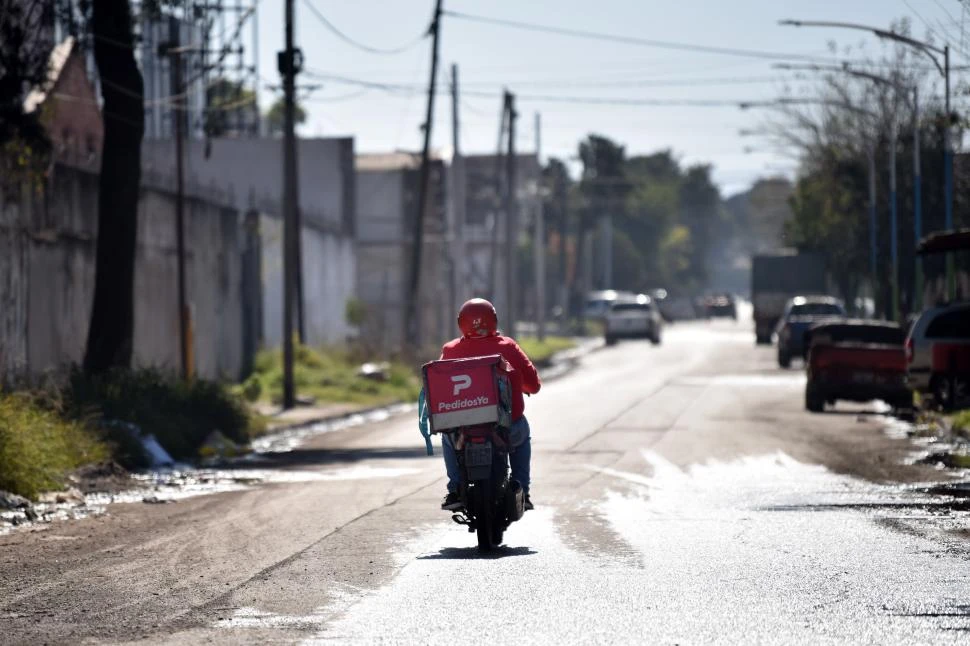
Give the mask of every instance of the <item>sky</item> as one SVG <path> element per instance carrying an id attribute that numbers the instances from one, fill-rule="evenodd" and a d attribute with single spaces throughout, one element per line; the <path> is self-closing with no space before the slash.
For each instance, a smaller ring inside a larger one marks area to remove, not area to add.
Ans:
<path id="1" fill-rule="evenodd" d="M 575 161 L 578 142 L 590 132 L 607 136 L 625 145 L 628 155 L 671 149 L 684 164 L 709 163 L 725 196 L 746 189 L 756 178 L 781 174 L 793 176 L 797 165 L 791 153 L 738 131 L 757 128 L 766 118 L 762 110 L 739 110 L 736 102 L 772 99 L 793 83 L 791 73 L 772 68 L 777 60 L 677 50 L 530 31 L 445 15 L 441 23 L 439 93 L 435 103 L 433 147 L 446 152 L 452 149 L 451 102 L 446 82 L 452 64 L 459 66 L 460 108 L 460 149 L 465 154 L 494 152 L 497 142 L 502 89 L 507 88 L 517 94 L 517 150 L 535 151 L 535 113 L 541 113 L 541 156 Z M 865 32 L 840 29 L 778 26 L 783 18 L 852 22 L 887 28 L 893 20 L 909 17 L 914 37 L 926 37 L 970 51 L 961 23 L 966 19 L 966 38 L 970 41 L 970 0 L 934 0 L 596 0 L 444 0 L 445 11 L 644 39 L 801 55 L 832 56 L 830 46 L 851 47 L 850 57 L 878 56 L 887 46 Z M 434 0 L 295 0 L 297 45 L 304 51 L 305 71 L 298 79 L 308 120 L 299 132 L 305 136 L 354 136 L 357 152 L 419 151 L 430 65 L 431 38 L 420 38 L 429 26 Z M 258 5 L 259 71 L 264 83 L 259 97 L 264 109 L 278 96 L 279 77 L 275 57 L 283 42 L 283 0 L 261 0 Z M 411 44 L 398 54 L 375 54 L 350 45 L 328 30 L 309 5 L 350 38 L 370 48 L 393 49 Z M 616 103 L 645 100 L 725 101 L 727 106 L 648 105 Z M 359 82 L 407 86 L 396 90 L 362 87 Z M 970 63 L 960 52 L 950 56 L 954 65 Z M 584 103 L 592 98 L 606 103 Z"/>

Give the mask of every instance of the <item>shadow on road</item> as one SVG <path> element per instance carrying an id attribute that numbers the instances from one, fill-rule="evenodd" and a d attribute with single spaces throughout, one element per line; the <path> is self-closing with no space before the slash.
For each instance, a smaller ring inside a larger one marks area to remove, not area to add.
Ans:
<path id="1" fill-rule="evenodd" d="M 420 560 L 465 560 L 488 559 L 496 559 L 515 556 L 526 556 L 539 553 L 528 547 L 511 547 L 501 546 L 488 553 L 480 553 L 477 547 L 469 547 L 465 548 L 451 547 L 443 548 L 437 553 L 416 557 Z"/>
<path id="2" fill-rule="evenodd" d="M 370 460 L 392 460 L 422 458 L 428 457 L 424 447 L 388 447 L 385 448 L 335 449 L 305 449 L 299 448 L 284 452 L 255 454 L 244 460 L 234 461 L 218 467 L 225 469 L 277 468 L 355 463 Z M 440 460 L 436 453 L 436 458 Z"/>

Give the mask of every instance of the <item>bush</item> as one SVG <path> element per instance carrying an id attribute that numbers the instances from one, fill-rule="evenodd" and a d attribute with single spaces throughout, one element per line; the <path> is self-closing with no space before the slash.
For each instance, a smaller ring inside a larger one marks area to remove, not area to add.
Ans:
<path id="1" fill-rule="evenodd" d="M 957 412 L 953 415 L 952 420 L 953 428 L 965 431 L 970 431 L 970 409 Z"/>
<path id="2" fill-rule="evenodd" d="M 67 472 L 86 464 L 109 458 L 109 449 L 83 421 L 62 419 L 58 413 L 27 394 L 0 394 L 0 488 L 24 496 L 33 498 L 42 491 L 61 488 Z"/>
<path id="3" fill-rule="evenodd" d="M 572 339 L 567 337 L 547 336 L 544 341 L 540 342 L 536 337 L 524 337 L 517 339 L 517 342 L 535 364 L 540 365 L 547 364 L 553 355 L 559 352 L 575 347 L 575 343 Z"/>
<path id="4" fill-rule="evenodd" d="M 405 363 L 390 361 L 385 381 L 361 376 L 358 371 L 365 358 L 361 353 L 353 350 L 328 348 L 316 349 L 297 343 L 294 353 L 294 381 L 298 394 L 314 397 L 318 402 L 343 403 L 356 403 L 364 405 L 381 405 L 401 401 L 414 401 L 420 389 L 420 384 L 415 371 Z M 256 393 L 276 403 L 282 401 L 282 353 L 278 351 L 261 351 L 254 362 L 254 373 L 238 388 L 241 393 L 251 394 Z"/>
<path id="5" fill-rule="evenodd" d="M 217 430 L 234 442 L 245 444 L 263 430 L 262 423 L 251 414 L 244 401 L 219 383 L 202 379 L 186 381 L 171 373 L 154 368 L 141 368 L 134 370 L 119 370 L 96 376 L 89 376 L 76 369 L 71 374 L 68 388 L 64 395 L 66 408 L 74 418 L 96 415 L 108 421 L 117 420 L 133 423 L 145 434 L 152 434 L 175 459 L 193 458 L 210 433 Z M 121 446 L 120 460 L 138 466 L 138 456 L 132 454 L 131 447 Z M 111 437 L 120 443 L 124 442 L 124 433 L 116 431 Z"/>

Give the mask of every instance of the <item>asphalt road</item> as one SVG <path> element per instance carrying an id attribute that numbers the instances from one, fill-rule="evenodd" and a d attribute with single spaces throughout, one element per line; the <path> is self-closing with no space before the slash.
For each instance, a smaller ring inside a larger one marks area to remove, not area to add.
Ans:
<path id="1" fill-rule="evenodd" d="M 0 643 L 376 643 L 966 643 L 970 638 L 970 577 L 967 566 L 968 513 L 921 493 L 918 484 L 944 477 L 928 467 L 903 465 L 915 447 L 885 431 L 888 421 L 872 406 L 849 406 L 821 416 L 804 412 L 802 370 L 778 370 L 770 348 L 755 348 L 749 325 L 720 321 L 668 327 L 662 347 L 629 341 L 585 357 L 579 370 L 547 386 L 526 404 L 534 435 L 533 499 L 538 507 L 506 532 L 506 547 L 490 558 L 479 558 L 473 537 L 437 508 L 444 486 L 441 457 L 426 458 L 413 418 L 401 418 L 315 437 L 293 452 L 267 456 L 254 467 L 280 472 L 279 483 L 160 505 L 112 505 L 103 516 L 0 537 Z"/>

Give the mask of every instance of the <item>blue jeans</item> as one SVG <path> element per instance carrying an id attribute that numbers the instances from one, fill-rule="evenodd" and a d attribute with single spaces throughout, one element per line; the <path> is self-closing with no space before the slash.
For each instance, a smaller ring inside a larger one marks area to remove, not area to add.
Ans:
<path id="1" fill-rule="evenodd" d="M 519 481 L 523 489 L 524 494 L 528 495 L 530 486 L 531 434 L 527 419 L 523 416 L 513 424 L 513 428 L 520 431 L 524 430 L 525 440 L 510 452 L 509 457 L 511 472 L 511 478 Z M 460 468 L 456 452 L 450 440 L 450 435 L 442 434 L 442 448 L 448 479 L 448 492 L 457 492 L 461 476 Z"/>

